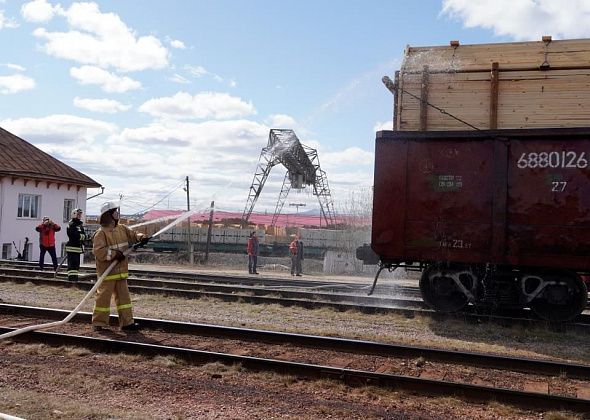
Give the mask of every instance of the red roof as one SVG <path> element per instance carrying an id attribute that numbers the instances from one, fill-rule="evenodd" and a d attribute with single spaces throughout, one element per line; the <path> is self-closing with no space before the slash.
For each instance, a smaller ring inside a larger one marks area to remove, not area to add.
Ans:
<path id="1" fill-rule="evenodd" d="M 0 129 L 0 161 L 0 176 L 11 176 L 42 180 L 46 180 L 90 187 L 100 187 L 101 185 L 89 177 L 62 162 L 15 135 L 1 128 Z"/>

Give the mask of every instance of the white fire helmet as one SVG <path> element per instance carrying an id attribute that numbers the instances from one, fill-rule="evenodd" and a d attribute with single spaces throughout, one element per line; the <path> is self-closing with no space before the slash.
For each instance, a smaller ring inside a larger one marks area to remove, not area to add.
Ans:
<path id="1" fill-rule="evenodd" d="M 82 214 L 83 213 L 82 209 L 78 208 L 77 208 L 73 210 L 72 209 L 71 216 L 71 217 L 75 218 L 78 214 Z"/>
<path id="2" fill-rule="evenodd" d="M 110 202 L 105 202 L 101 207 L 101 216 L 107 212 L 113 209 L 119 208 L 121 203 L 113 201 L 108 201 Z"/>

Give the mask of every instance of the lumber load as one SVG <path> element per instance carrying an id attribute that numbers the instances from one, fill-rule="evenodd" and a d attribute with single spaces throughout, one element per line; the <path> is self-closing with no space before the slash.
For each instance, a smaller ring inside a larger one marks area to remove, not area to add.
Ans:
<path id="1" fill-rule="evenodd" d="M 407 47 L 401 69 L 396 73 L 394 82 L 384 77 L 384 82 L 394 94 L 394 129 L 404 131 L 440 131 L 456 130 L 568 127 L 590 126 L 590 39 L 552 41 L 550 37 L 543 37 L 543 41 L 471 45 L 461 45 L 455 40 L 448 46 L 420 47 Z"/>

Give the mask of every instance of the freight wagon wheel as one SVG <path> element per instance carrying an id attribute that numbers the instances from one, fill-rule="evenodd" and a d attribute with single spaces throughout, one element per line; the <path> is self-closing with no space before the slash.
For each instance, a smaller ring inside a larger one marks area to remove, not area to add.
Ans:
<path id="1" fill-rule="evenodd" d="M 564 270 L 558 270 L 554 271 L 548 271 L 541 276 L 544 281 L 548 283 L 535 299 L 531 303 L 532 310 L 540 317 L 546 320 L 557 322 L 569 321 L 578 316 L 585 308 L 587 304 L 588 294 L 586 286 L 580 277 L 576 273 Z"/>
<path id="2" fill-rule="evenodd" d="M 456 312 L 461 310 L 468 304 L 469 300 L 467 296 L 462 291 L 451 276 L 459 274 L 459 279 L 462 285 L 468 290 L 472 290 L 476 280 L 471 272 L 461 268 L 445 268 L 441 267 L 437 264 L 431 264 L 423 273 L 420 280 L 420 288 L 423 299 L 430 307 L 440 312 Z"/>

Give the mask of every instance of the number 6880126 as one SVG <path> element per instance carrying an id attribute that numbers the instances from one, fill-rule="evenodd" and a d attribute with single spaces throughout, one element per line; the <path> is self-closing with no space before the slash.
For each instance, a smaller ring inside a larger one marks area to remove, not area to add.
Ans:
<path id="1" fill-rule="evenodd" d="M 551 152 L 536 152 L 522 153 L 517 162 L 517 167 L 521 169 L 532 168 L 588 168 L 588 162 L 585 152 L 565 151 L 553 151 Z"/>

